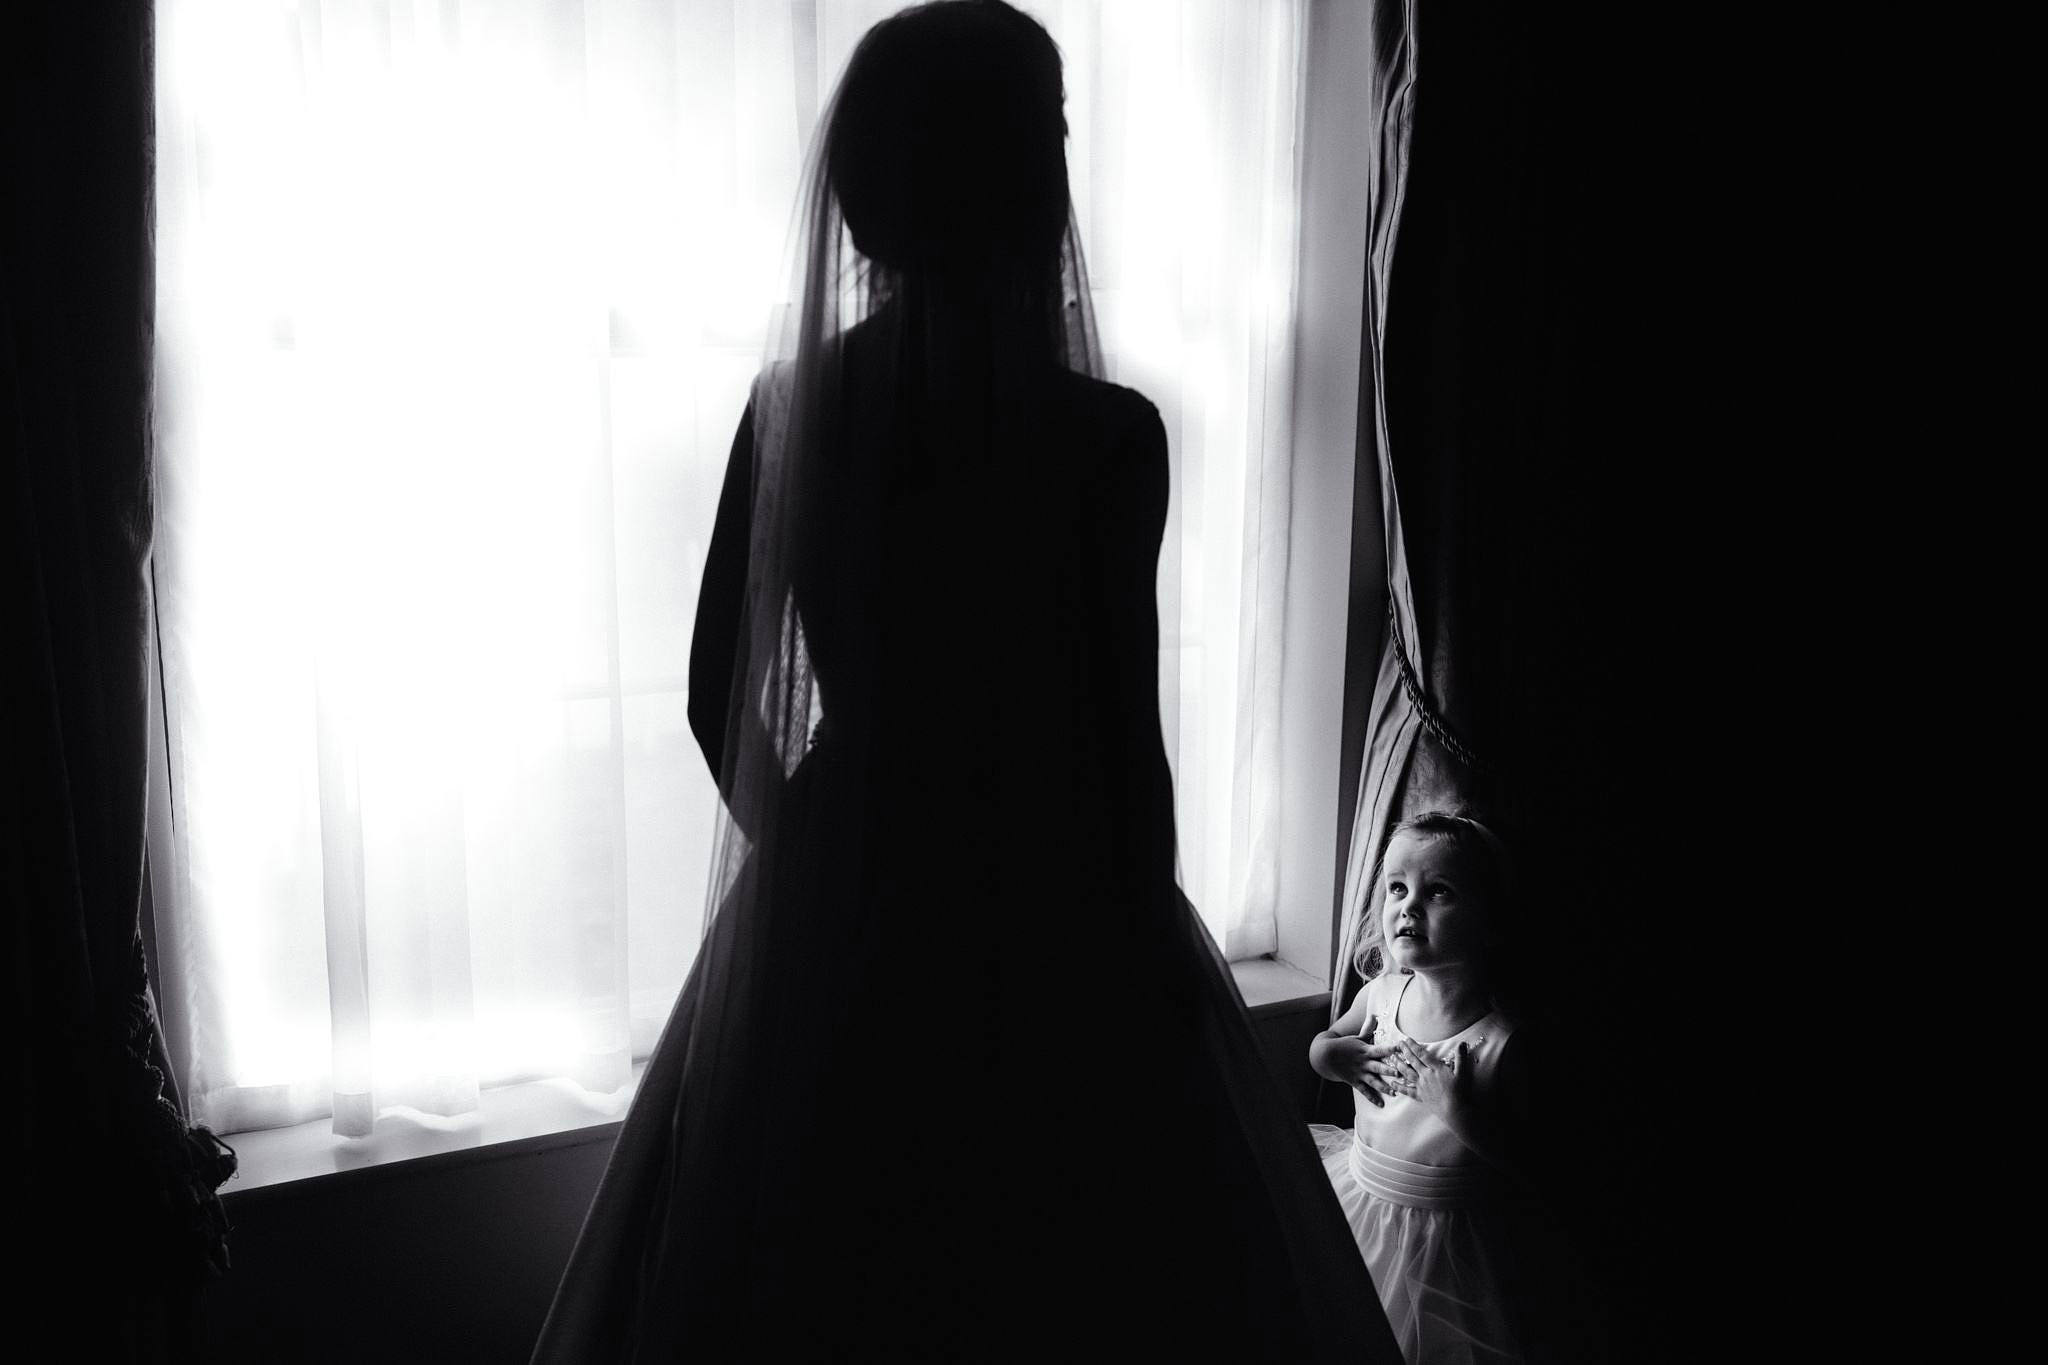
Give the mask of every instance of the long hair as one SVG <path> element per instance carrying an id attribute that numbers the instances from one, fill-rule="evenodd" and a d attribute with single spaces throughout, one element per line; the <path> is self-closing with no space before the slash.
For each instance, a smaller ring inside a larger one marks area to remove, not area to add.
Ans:
<path id="1" fill-rule="evenodd" d="M 1100 362 L 1067 175 L 1062 64 L 1057 45 L 1039 23 L 998 0 L 936 0 L 875 24 L 857 45 L 824 120 L 813 171 L 809 268 L 801 280 L 800 336 L 782 341 L 783 355 L 797 360 L 799 393 L 811 392 L 818 412 L 835 404 L 828 388 L 845 357 L 826 345 L 831 335 L 865 330 L 900 418 L 913 426 L 904 444 L 930 462 L 970 460 L 1015 426 L 1051 376 L 1065 369 L 1099 375 Z M 805 450 L 815 445 L 815 432 L 791 432 Z"/>
<path id="2" fill-rule="evenodd" d="M 816 691 L 795 589 L 805 565 L 857 574 L 832 536 L 851 498 L 878 496 L 874 483 L 845 477 L 849 434 L 887 428 L 893 478 L 933 477 L 947 468 L 981 464 L 1027 446 L 1040 397 L 1061 372 L 1101 376 L 1101 360 L 1067 181 L 1062 69 L 1058 49 L 1043 26 L 999 0 L 938 0 L 880 21 L 857 44 L 813 139 L 795 233 L 792 293 L 753 390 L 754 484 L 748 580 L 730 697 L 721 787 L 724 804 L 707 904 L 706 935 L 751 855 L 767 856 L 785 805 L 783 790 L 833 715 Z"/>

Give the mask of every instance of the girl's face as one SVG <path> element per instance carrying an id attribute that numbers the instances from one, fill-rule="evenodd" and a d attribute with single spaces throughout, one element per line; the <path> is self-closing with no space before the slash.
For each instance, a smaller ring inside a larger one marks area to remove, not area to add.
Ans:
<path id="1" fill-rule="evenodd" d="M 1384 859 L 1382 920 L 1389 965 L 1396 970 L 1429 970 L 1474 964 L 1483 956 L 1489 941 L 1488 909 L 1454 846 L 1448 840 L 1404 833 L 1392 839 Z"/>

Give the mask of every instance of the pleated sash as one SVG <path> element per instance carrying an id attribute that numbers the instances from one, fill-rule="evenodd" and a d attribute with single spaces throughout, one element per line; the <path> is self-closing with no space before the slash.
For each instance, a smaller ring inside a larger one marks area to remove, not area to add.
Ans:
<path id="1" fill-rule="evenodd" d="M 1489 1169 L 1477 1164 L 1455 1167 L 1427 1165 L 1394 1158 L 1354 1140 L 1349 1159 L 1350 1170 L 1360 1186 L 1375 1196 L 1395 1204 L 1422 1209 L 1452 1209 L 1490 1201 L 1497 1192 L 1497 1185 Z"/>

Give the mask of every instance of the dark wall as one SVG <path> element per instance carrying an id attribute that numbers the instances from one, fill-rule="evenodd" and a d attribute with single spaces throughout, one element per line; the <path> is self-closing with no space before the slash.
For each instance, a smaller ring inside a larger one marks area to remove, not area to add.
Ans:
<path id="1" fill-rule="evenodd" d="M 232 1269 L 210 1285 L 203 1305 L 205 1359 L 223 1362 L 525 1361 L 613 1144 L 617 1124 L 230 1194 Z"/>
<path id="2" fill-rule="evenodd" d="M 618 1125 L 602 1126 L 228 1195 L 233 1267 L 209 1286 L 203 1305 L 203 1358 L 223 1365 L 342 1362 L 525 1362 L 611 1149 Z M 1261 1047 L 1303 1112 L 1315 1086 L 1305 1061 L 1308 1041 L 1326 1022 L 1326 1002 L 1317 996 L 1292 1007 L 1264 1007 L 1254 1019 Z"/>

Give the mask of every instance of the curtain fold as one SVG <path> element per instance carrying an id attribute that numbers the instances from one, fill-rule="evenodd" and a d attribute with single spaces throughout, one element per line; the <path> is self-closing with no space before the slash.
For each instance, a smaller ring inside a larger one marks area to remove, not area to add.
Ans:
<path id="1" fill-rule="evenodd" d="M 18 1119 L 7 1126 L 11 1224 L 21 1241 L 18 1325 L 44 1322 L 74 1359 L 178 1359 L 192 1348 L 191 1315 L 200 1279 L 225 1262 L 225 1221 L 215 1192 L 233 1159 L 205 1130 L 188 1127 L 169 1079 L 147 975 L 140 918 L 145 875 L 151 446 L 151 316 L 152 6 L 133 3 L 10 5 L 0 27 L 0 98 L 5 104 L 4 292 L 0 292 L 0 546 L 4 546 L 7 618 L 0 628 L 0 776 L 8 929 L 7 1052 Z"/>
<path id="2" fill-rule="evenodd" d="M 1586 666 L 1607 650 L 1614 623 L 1592 610 L 1592 577 L 1630 570 L 1595 547 L 1620 545 L 1612 519 L 1630 515 L 1618 490 L 1601 486 L 1614 452 L 1562 439 L 1555 415 L 1576 384 L 1571 300 L 1557 288 L 1571 218 L 1595 201 L 1571 197 L 1569 163 L 1584 148 L 1548 82 L 1571 82 L 1573 66 L 1543 60 L 1557 33 L 1503 5 L 1431 7 L 1408 0 L 1377 5 L 1370 133 L 1375 153 L 1361 358 L 1360 488 L 1377 492 L 1386 592 L 1353 595 L 1350 632 L 1378 649 L 1354 654 L 1347 686 L 1355 788 L 1349 788 L 1333 1010 L 1341 1010 L 1363 980 L 1355 959 L 1378 952 L 1373 871 L 1391 827 L 1427 808 L 1481 808 L 1519 851 L 1541 861 L 1544 824 L 1582 754 L 1597 769 L 1612 740 L 1586 705 L 1607 683 Z"/>
<path id="3" fill-rule="evenodd" d="M 1360 504 L 1382 520 L 1386 592 L 1355 591 L 1350 605 L 1341 914 L 1334 1009 L 1358 986 L 1353 951 L 1373 945 L 1371 870 L 1391 825 L 1423 808 L 1473 802 L 1504 825 L 1537 916 L 1562 887 L 1582 820 L 1618 820 L 1645 844 L 1658 821 L 1642 802 L 1674 793 L 1670 765 L 1695 726 L 1682 709 L 1669 645 L 1698 601 L 1699 547 L 1687 537 L 1709 516 L 1698 443 L 1708 415 L 1685 407 L 1712 332 L 1698 309 L 1713 250 L 1700 226 L 1670 219 L 1668 178 L 1645 171 L 1645 143 L 1676 155 L 1688 144 L 1659 130 L 1646 88 L 1669 74 L 1648 46 L 1639 65 L 1618 64 L 1597 37 L 1638 37 L 1598 10 L 1564 23 L 1493 4 L 1434 7 L 1397 0 L 1376 5 L 1371 137 L 1376 148 L 1364 310 L 1358 448 Z M 1585 956 L 1586 947 L 1560 948 L 1537 922 L 1523 945 L 1539 972 Z M 1354 565 L 1354 584 L 1371 583 L 1376 565 Z"/>
<path id="4" fill-rule="evenodd" d="M 1388 830 L 1408 813 L 1458 801 L 1476 775 L 1469 744 L 1451 737 L 1444 690 L 1458 662 L 1432 590 L 1449 584 L 1429 577 L 1430 561 L 1411 563 L 1410 540 L 1423 555 L 1449 540 L 1423 521 L 1435 509 L 1422 482 L 1428 478 L 1451 484 L 1463 452 L 1454 440 L 1413 452 L 1404 438 L 1422 436 L 1409 415 L 1432 401 L 1427 382 L 1455 383 L 1440 371 L 1431 377 L 1424 357 L 1410 358 L 1411 331 L 1392 325 L 1396 317 L 1422 328 L 1451 305 L 1441 294 L 1446 280 L 1427 271 L 1422 260 L 1439 249 L 1429 201 L 1411 204 L 1415 168 L 1421 19 L 1419 0 L 1375 3 L 1373 69 L 1367 106 L 1371 177 L 1360 365 L 1359 484 L 1376 489 L 1386 595 L 1354 598 L 1350 632 L 1378 640 L 1369 694 L 1352 679 L 1347 690 L 1369 696 L 1349 828 L 1342 843 L 1341 912 L 1331 1006 L 1334 1019 L 1363 983 L 1356 959 L 1376 951 L 1378 930 L 1372 919 L 1372 872 Z M 1458 565 L 1445 558 L 1437 565 L 1455 574 Z"/>

